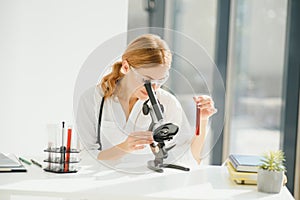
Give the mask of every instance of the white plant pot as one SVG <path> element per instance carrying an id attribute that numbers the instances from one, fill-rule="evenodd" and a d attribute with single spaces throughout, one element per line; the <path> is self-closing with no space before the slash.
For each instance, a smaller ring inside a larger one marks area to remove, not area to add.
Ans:
<path id="1" fill-rule="evenodd" d="M 258 171 L 257 179 L 257 183 L 258 191 L 262 192 L 271 193 L 278 193 L 280 192 L 283 185 L 283 183 L 284 171 L 271 171 L 260 169 Z"/>

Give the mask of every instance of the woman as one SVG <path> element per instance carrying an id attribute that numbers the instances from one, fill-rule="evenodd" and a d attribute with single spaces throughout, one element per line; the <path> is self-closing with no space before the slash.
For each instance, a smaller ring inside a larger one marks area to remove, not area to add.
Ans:
<path id="1" fill-rule="evenodd" d="M 184 154 L 186 158 L 192 158 L 199 164 L 201 160 L 200 155 L 203 145 L 206 133 L 206 127 L 208 122 L 208 118 L 216 112 L 213 101 L 209 96 L 200 96 L 195 99 L 202 111 L 201 120 L 201 133 L 199 137 L 194 136 L 180 104 L 176 98 L 166 91 L 160 88 L 168 79 L 172 59 L 172 55 L 166 43 L 158 36 L 150 34 L 146 34 L 139 37 L 129 44 L 126 50 L 122 56 L 122 61 L 115 63 L 112 67 L 112 71 L 104 77 L 98 86 L 89 90 L 82 96 L 79 107 L 77 122 L 77 128 L 84 144 L 89 149 L 94 152 L 98 160 L 121 160 L 126 157 L 129 163 L 136 158 L 141 157 L 146 160 L 153 159 L 153 155 L 150 149 L 149 144 L 153 143 L 152 131 L 147 131 L 151 122 L 151 116 L 143 114 L 141 110 L 144 103 L 148 98 L 147 92 L 144 86 L 145 81 L 150 81 L 158 99 L 164 108 L 164 120 L 179 125 L 179 131 L 172 141 L 166 143 L 167 146 L 175 143 L 176 147 L 170 151 L 171 162 L 175 161 Z"/>

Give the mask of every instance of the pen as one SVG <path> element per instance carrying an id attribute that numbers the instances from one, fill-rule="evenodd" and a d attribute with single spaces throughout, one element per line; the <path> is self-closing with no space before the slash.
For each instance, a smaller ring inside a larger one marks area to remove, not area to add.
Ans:
<path id="1" fill-rule="evenodd" d="M 26 159 L 19 157 L 19 160 L 29 165 L 31 165 L 31 162 L 26 160 Z"/>
<path id="2" fill-rule="evenodd" d="M 64 146 L 64 136 L 65 132 L 64 134 L 65 130 L 65 123 L 63 120 L 62 125 L 62 146 Z"/>
<path id="3" fill-rule="evenodd" d="M 41 169 L 42 167 L 42 165 L 36 161 L 32 159 L 31 158 L 31 162 L 36 165 L 40 167 Z"/>

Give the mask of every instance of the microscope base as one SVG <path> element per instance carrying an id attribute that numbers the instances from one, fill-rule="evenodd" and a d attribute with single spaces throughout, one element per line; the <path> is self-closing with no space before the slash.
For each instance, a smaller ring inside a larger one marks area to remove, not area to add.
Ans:
<path id="1" fill-rule="evenodd" d="M 179 165 L 171 164 L 158 164 L 153 160 L 149 161 L 148 162 L 147 168 L 148 167 L 150 169 L 159 173 L 162 173 L 164 171 L 163 168 L 169 168 L 176 169 L 184 171 L 189 171 L 190 169 Z"/>

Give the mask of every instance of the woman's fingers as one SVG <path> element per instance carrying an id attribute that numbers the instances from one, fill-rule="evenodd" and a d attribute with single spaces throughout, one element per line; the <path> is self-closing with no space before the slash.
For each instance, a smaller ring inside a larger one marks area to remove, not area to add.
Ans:
<path id="1" fill-rule="evenodd" d="M 137 132 L 132 132 L 130 135 L 130 136 L 139 138 L 152 137 L 152 132 L 150 131 L 141 131 Z"/>
<path id="2" fill-rule="evenodd" d="M 134 141 L 133 140 L 132 145 L 139 145 L 150 144 L 154 141 L 148 140 L 136 140 L 138 141 Z"/>
<path id="3" fill-rule="evenodd" d="M 129 137 L 133 138 L 135 140 L 142 140 L 144 139 L 153 141 L 153 136 L 151 131 L 141 131 L 139 132 L 134 132 L 129 135 Z"/>
<path id="4" fill-rule="evenodd" d="M 147 146 L 143 145 L 136 145 L 138 146 L 134 146 L 133 149 L 136 150 L 140 150 L 145 148 Z"/>
<path id="5" fill-rule="evenodd" d="M 208 102 L 203 104 L 198 104 L 197 107 L 201 109 L 210 108 L 214 108 L 214 103 L 212 102 Z"/>
<path id="6" fill-rule="evenodd" d="M 212 98 L 210 96 L 206 95 L 199 95 L 201 96 L 193 97 L 195 101 L 195 102 L 199 102 L 208 100 L 212 100 Z"/>
<path id="7" fill-rule="evenodd" d="M 151 144 L 153 141 L 147 140 L 138 140 L 136 141 L 132 141 L 130 145 L 132 150 L 135 150 L 144 149 L 146 146 L 147 145 Z"/>
<path id="8" fill-rule="evenodd" d="M 142 140 L 146 141 L 153 142 L 153 136 L 152 135 L 150 136 L 142 136 L 144 137 L 136 136 L 129 136 L 130 138 L 129 139 L 134 142 L 137 141 L 144 141 Z"/>
<path id="9" fill-rule="evenodd" d="M 213 108 L 209 108 L 211 109 L 205 109 L 200 112 L 202 112 L 202 116 L 205 116 L 203 117 L 207 116 L 207 117 L 211 116 L 217 112 L 217 109 Z"/>
<path id="10" fill-rule="evenodd" d="M 214 106 L 214 102 L 210 96 L 206 95 L 200 95 L 202 96 L 194 97 L 194 100 L 197 105 L 197 107 L 201 109 L 201 113 L 202 119 L 206 119 L 208 118 L 217 112 L 217 110 Z"/>
<path id="11" fill-rule="evenodd" d="M 151 131 L 140 131 L 138 132 L 134 132 L 129 135 L 126 140 L 127 145 L 129 149 L 129 152 L 134 150 L 138 150 L 143 149 L 148 145 L 154 142 L 153 137 L 153 136 Z"/>
<path id="12" fill-rule="evenodd" d="M 195 101 L 198 105 L 200 103 L 201 104 L 209 102 L 213 102 L 212 98 L 210 97 L 204 98 L 200 98 L 200 97 Z"/>

